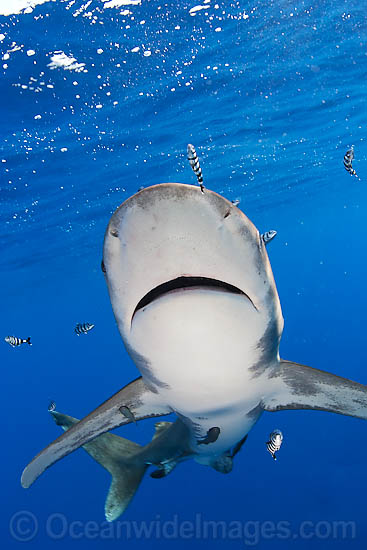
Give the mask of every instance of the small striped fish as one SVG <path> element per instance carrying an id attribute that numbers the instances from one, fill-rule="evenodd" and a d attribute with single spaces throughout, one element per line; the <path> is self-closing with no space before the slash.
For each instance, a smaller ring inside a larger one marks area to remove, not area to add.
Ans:
<path id="1" fill-rule="evenodd" d="M 5 341 L 13 347 L 16 347 L 26 343 L 29 345 L 33 345 L 31 343 L 30 337 L 29 337 L 26 339 L 19 338 L 14 336 L 6 336 L 5 339 Z"/>
<path id="2" fill-rule="evenodd" d="M 345 169 L 352 175 L 358 177 L 357 173 L 356 172 L 352 167 L 352 163 L 354 158 L 354 152 L 353 148 L 351 148 L 345 153 L 343 162 L 344 164 Z"/>
<path id="3" fill-rule="evenodd" d="M 277 235 L 277 231 L 273 230 L 271 230 L 262 234 L 261 237 L 264 243 L 266 244 L 273 240 L 276 235 Z"/>
<path id="4" fill-rule="evenodd" d="M 51 412 L 55 411 L 56 409 L 56 403 L 52 400 L 51 400 L 48 406 L 48 411 Z"/>
<path id="5" fill-rule="evenodd" d="M 81 334 L 86 334 L 96 326 L 94 324 L 86 323 L 78 323 L 75 328 L 75 332 L 78 336 Z"/>
<path id="6" fill-rule="evenodd" d="M 283 436 L 282 432 L 278 429 L 277 429 L 273 431 L 272 431 L 269 437 L 269 441 L 266 442 L 267 449 L 273 458 L 275 460 L 276 460 L 276 456 L 275 454 L 280 448 L 282 444 L 283 440 Z"/>
<path id="7" fill-rule="evenodd" d="M 202 173 L 198 157 L 195 148 L 192 144 L 188 144 L 187 149 L 187 157 L 192 168 L 196 176 L 202 192 L 204 192 L 204 189 Z"/>

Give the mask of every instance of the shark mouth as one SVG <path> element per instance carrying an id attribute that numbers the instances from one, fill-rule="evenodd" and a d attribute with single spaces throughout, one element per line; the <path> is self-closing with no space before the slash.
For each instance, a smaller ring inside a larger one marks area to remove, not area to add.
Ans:
<path id="1" fill-rule="evenodd" d="M 248 299 L 256 311 L 259 311 L 250 297 L 242 290 L 235 286 L 220 280 L 205 277 L 181 276 L 172 280 L 162 283 L 148 292 L 138 303 L 133 313 L 132 320 L 137 312 L 161 297 L 166 294 L 177 291 L 181 291 L 185 289 L 196 289 L 200 288 L 219 289 L 223 291 L 238 295 L 241 295 Z"/>

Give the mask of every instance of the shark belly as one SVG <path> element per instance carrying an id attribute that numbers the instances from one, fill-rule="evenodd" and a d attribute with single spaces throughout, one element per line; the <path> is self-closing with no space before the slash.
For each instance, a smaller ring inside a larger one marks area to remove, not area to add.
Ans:
<path id="1" fill-rule="evenodd" d="M 259 416 L 258 406 L 261 398 L 261 394 L 250 368 L 259 361 L 261 352 L 257 344 L 266 331 L 268 318 L 258 310 L 247 296 L 234 294 L 222 290 L 197 287 L 167 293 L 137 312 L 133 318 L 128 345 L 129 350 L 144 378 L 160 395 L 167 405 L 190 425 L 192 432 L 192 445 L 199 454 L 222 452 L 234 444 L 248 432 Z M 204 436 L 213 425 L 219 427 L 221 431 L 217 440 L 209 445 L 197 445 L 197 439 Z"/>

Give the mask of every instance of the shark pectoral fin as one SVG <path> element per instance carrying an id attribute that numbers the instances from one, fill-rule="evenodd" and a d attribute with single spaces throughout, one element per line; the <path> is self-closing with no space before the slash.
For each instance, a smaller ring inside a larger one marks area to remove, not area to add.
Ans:
<path id="1" fill-rule="evenodd" d="M 278 366 L 269 378 L 269 394 L 262 400 L 262 405 L 265 410 L 273 412 L 282 410 L 297 409 L 309 409 L 327 411 L 363 419 L 367 419 L 367 387 L 363 385 L 327 372 L 299 364 L 286 361 L 280 361 Z"/>
<path id="2" fill-rule="evenodd" d="M 128 407 L 137 420 L 170 414 L 171 410 L 167 406 L 160 403 L 158 396 L 147 387 L 140 377 L 126 386 L 88 415 L 79 422 L 73 425 L 63 434 L 37 455 L 23 471 L 21 482 L 23 487 L 27 488 L 41 475 L 43 471 L 65 456 L 102 434 L 117 427 L 132 422 L 119 411 L 122 406 Z"/>

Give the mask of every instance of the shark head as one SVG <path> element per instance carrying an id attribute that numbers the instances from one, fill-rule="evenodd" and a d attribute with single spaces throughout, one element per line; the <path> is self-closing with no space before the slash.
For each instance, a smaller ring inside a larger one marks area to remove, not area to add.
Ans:
<path id="1" fill-rule="evenodd" d="M 246 297 L 255 312 L 277 321 L 276 330 L 280 336 L 283 326 L 280 304 L 272 272 L 264 242 L 255 226 L 234 204 L 214 192 L 189 185 L 166 183 L 144 189 L 125 201 L 114 213 L 107 228 L 104 242 L 103 263 L 112 306 L 124 344 L 129 344 L 129 336 L 136 313 L 147 305 L 169 293 L 179 293 L 191 288 L 215 288 Z"/>
<path id="2" fill-rule="evenodd" d="M 23 487 L 28 487 L 49 467 L 81 446 L 112 474 L 113 480 L 106 504 L 106 518 L 110 522 L 126 509 L 149 464 L 158 467 L 151 477 L 159 478 L 169 474 L 178 462 L 191 458 L 222 473 L 230 472 L 234 456 L 240 451 L 250 430 L 263 412 L 296 409 L 320 410 L 367 419 L 367 390 L 365 386 L 327 372 L 279 359 L 278 349 L 283 323 L 279 300 L 265 246 L 271 231 L 262 238 L 253 224 L 234 204 L 208 189 L 173 183 L 167 183 L 144 189 L 123 203 L 113 215 L 106 231 L 102 264 L 114 312 L 122 338 L 142 376 L 128 384 L 79 421 L 51 411 L 54 418 L 66 431 L 37 455 L 24 470 L 21 479 Z M 173 425 L 158 425 L 158 435 L 144 448 L 105 432 L 128 423 L 167 415 L 173 412 L 177 413 L 178 419 Z M 87 379 L 80 394 L 84 395 L 88 387 Z"/>

